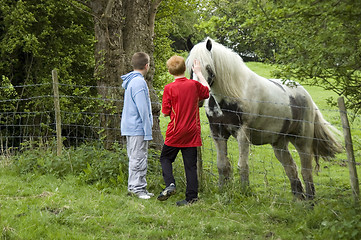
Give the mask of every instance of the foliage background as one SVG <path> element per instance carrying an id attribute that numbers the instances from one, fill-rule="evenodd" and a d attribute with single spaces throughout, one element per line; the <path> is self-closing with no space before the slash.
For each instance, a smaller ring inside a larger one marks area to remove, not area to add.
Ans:
<path id="1" fill-rule="evenodd" d="M 145 202 L 125 196 L 127 161 L 124 150 L 115 144 L 111 150 L 104 150 L 99 144 L 69 146 L 61 157 L 55 156 L 53 139 L 46 141 L 16 141 L 5 150 L 16 148 L 15 155 L 10 154 L 2 148 L 1 169 L 0 221 L 3 239 L 113 239 L 118 237 L 140 239 L 145 237 L 155 239 L 233 238 L 256 239 L 361 239 L 360 207 L 352 201 L 343 157 L 332 163 L 326 163 L 327 169 L 336 169 L 335 174 L 323 176 L 325 181 L 334 190 L 319 192 L 321 196 L 312 207 L 307 203 L 294 202 L 288 193 L 288 187 L 278 169 L 271 178 L 255 178 L 254 189 L 248 195 L 240 194 L 236 179 L 227 189 L 220 191 L 216 183 L 215 165 L 206 167 L 206 190 L 202 190 L 202 199 L 199 204 L 183 209 L 176 209 L 172 201 L 163 204 L 155 201 Z M 188 43 L 196 43 L 208 36 L 233 49 L 247 59 L 277 64 L 276 75 L 285 79 L 293 79 L 305 84 L 322 86 L 321 90 L 311 89 L 313 98 L 331 97 L 330 102 L 339 95 L 347 96 L 348 105 L 356 117 L 360 107 L 360 36 L 361 30 L 359 1 L 346 0 L 314 1 L 218 0 L 193 0 L 185 1 L 163 0 L 156 19 L 155 58 L 156 69 L 154 84 L 160 97 L 163 86 L 171 80 L 163 63 L 174 54 L 187 55 Z M 54 119 L 50 98 L 51 88 L 51 69 L 59 69 L 64 96 L 86 96 L 90 98 L 68 98 L 61 103 L 65 112 L 98 112 L 100 102 L 88 100 L 98 95 L 91 86 L 97 85 L 94 76 L 94 29 L 91 15 L 73 1 L 37 0 L 0 0 L 0 89 L 1 137 L 11 133 L 19 137 L 24 131 L 20 127 L 28 113 L 34 113 L 34 122 L 39 122 L 43 113 L 48 113 L 48 119 Z M 150 152 L 149 189 L 156 193 L 162 189 L 160 169 L 157 161 L 159 152 Z M 184 176 L 181 165 L 178 160 L 177 173 L 180 189 L 184 188 Z M 55 129 L 44 125 L 40 132 L 30 132 L 28 140 L 34 135 L 38 137 Z M 70 122 L 76 125 L 83 124 L 76 118 L 69 118 Z M 12 127 L 3 128 L 3 123 L 13 121 Z M 336 116 L 328 117 L 332 123 L 338 122 Z M 336 94 L 325 92 L 322 88 L 333 90 Z M 359 134 L 355 134 L 356 143 L 360 142 Z M 260 65 L 259 69 L 266 69 L 268 65 Z M 254 150 L 254 156 L 263 157 Z M 360 158 L 358 146 L 356 158 Z M 266 185 L 266 179 L 274 184 Z M 178 199 L 183 197 L 181 190 Z M 359 126 L 354 132 L 359 133 Z M 271 169 L 278 168 L 271 164 Z"/>

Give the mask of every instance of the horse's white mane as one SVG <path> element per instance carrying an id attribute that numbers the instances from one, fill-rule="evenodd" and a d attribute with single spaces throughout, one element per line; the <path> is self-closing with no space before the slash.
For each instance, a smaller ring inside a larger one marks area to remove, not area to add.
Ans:
<path id="1" fill-rule="evenodd" d="M 203 65 L 202 72 L 204 76 L 208 76 L 205 68 L 208 64 L 213 71 L 216 77 L 213 89 L 217 91 L 217 94 L 219 94 L 239 99 L 244 97 L 242 89 L 246 89 L 247 80 L 252 77 L 253 73 L 244 63 L 241 57 L 236 53 L 230 49 L 216 42 L 209 38 L 204 41 L 199 43 L 193 47 L 187 59 L 187 69 L 191 69 L 194 59 L 198 59 L 201 63 Z M 210 52 L 206 46 L 208 39 L 212 41 L 212 47 Z"/>

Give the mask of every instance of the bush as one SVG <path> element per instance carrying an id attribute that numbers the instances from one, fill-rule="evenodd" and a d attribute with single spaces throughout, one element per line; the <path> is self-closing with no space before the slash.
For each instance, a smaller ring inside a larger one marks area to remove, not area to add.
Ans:
<path id="1" fill-rule="evenodd" d="M 61 156 L 58 156 L 49 148 L 44 149 L 40 148 L 32 148 L 18 153 L 13 157 L 15 170 L 21 174 L 33 173 L 42 175 L 45 174 L 51 174 L 59 178 L 62 178 L 69 174 L 79 176 L 79 180 L 88 184 L 97 184 L 101 189 L 110 186 L 114 186 L 125 183 L 127 180 L 128 158 L 127 160 L 126 150 L 120 148 L 116 146 L 111 150 L 106 150 L 100 145 L 91 145 L 87 144 L 76 148 L 70 148 L 63 151 Z"/>

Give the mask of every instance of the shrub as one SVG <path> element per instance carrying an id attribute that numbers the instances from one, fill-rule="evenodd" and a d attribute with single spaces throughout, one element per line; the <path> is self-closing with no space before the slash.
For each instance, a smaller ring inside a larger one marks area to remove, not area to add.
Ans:
<path id="1" fill-rule="evenodd" d="M 62 155 L 58 156 L 49 148 L 32 148 L 19 152 L 13 156 L 13 165 L 16 171 L 22 174 L 32 173 L 41 175 L 46 174 L 51 174 L 57 177 L 61 178 L 69 174 L 79 176 L 79 180 L 88 184 L 96 184 L 101 188 L 123 184 L 127 179 L 127 174 L 128 162 L 125 150 L 116 146 L 111 150 L 104 149 L 101 144 L 92 145 L 90 144 L 85 144 L 76 148 L 71 148 L 63 150 Z"/>

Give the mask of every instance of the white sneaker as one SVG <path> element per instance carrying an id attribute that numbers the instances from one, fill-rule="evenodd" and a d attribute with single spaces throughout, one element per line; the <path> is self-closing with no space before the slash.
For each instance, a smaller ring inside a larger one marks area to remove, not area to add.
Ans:
<path id="1" fill-rule="evenodd" d="M 150 192 L 149 193 L 146 189 L 145 192 L 148 196 L 153 197 L 154 195 L 154 194 Z"/>
<path id="2" fill-rule="evenodd" d="M 136 194 L 139 199 L 149 199 L 152 197 L 150 196 L 149 196 L 147 192 L 143 191 L 139 192 L 136 193 Z"/>

